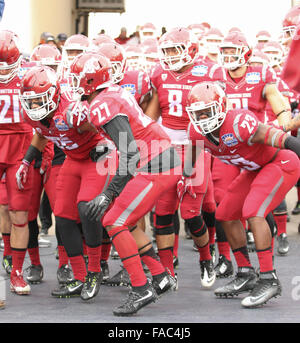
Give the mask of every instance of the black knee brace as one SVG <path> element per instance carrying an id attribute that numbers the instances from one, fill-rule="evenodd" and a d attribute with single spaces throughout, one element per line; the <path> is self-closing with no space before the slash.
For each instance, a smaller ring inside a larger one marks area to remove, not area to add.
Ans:
<path id="1" fill-rule="evenodd" d="M 202 213 L 203 219 L 207 227 L 215 227 L 216 223 L 215 214 L 215 212 L 208 212 L 202 211 Z"/>
<path id="2" fill-rule="evenodd" d="M 37 248 L 38 246 L 38 241 L 39 229 L 37 221 L 37 219 L 33 219 L 35 220 L 29 221 L 28 225 L 29 231 L 29 235 L 28 248 Z"/>
<path id="3" fill-rule="evenodd" d="M 79 214 L 82 226 L 82 229 L 83 235 L 85 239 L 86 245 L 90 247 L 96 247 L 100 245 L 102 241 L 103 228 L 101 222 L 99 221 L 92 221 L 87 217 L 85 213 L 87 212 L 87 202 L 80 202 L 77 207 L 78 207 Z"/>
<path id="4" fill-rule="evenodd" d="M 188 219 L 185 220 L 189 229 L 191 234 L 196 237 L 200 237 L 204 235 L 206 233 L 207 229 L 207 227 L 202 217 L 203 216 L 198 216 Z"/>
<path id="5" fill-rule="evenodd" d="M 58 234 L 59 234 L 62 240 L 63 246 L 64 246 L 68 256 L 71 257 L 82 255 L 83 255 L 83 246 L 82 235 L 77 225 L 75 220 L 71 220 L 66 218 L 58 217 L 56 217 L 56 222 Z"/>
<path id="6" fill-rule="evenodd" d="M 167 235 L 174 234 L 173 215 L 174 214 L 172 214 L 168 215 L 160 216 L 156 215 L 155 230 L 156 235 Z"/>

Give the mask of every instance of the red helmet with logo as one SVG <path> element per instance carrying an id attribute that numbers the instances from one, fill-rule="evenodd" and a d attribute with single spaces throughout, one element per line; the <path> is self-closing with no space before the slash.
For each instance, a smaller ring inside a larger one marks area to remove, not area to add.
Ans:
<path id="1" fill-rule="evenodd" d="M 21 55 L 20 51 L 18 47 L 18 38 L 16 34 L 8 30 L 2 30 L 0 33 L 0 71 L 4 71 L 0 75 L 0 83 L 7 83 L 13 79 L 17 73 L 20 65 L 21 59 Z"/>
<path id="2" fill-rule="evenodd" d="M 41 64 L 49 66 L 57 66 L 60 64 L 61 60 L 61 54 L 60 52 L 55 46 L 47 44 L 41 44 L 34 48 L 30 57 L 30 61 L 38 62 Z"/>
<path id="3" fill-rule="evenodd" d="M 224 68 L 231 70 L 234 70 L 246 64 L 251 57 L 252 51 L 247 42 L 246 38 L 243 33 L 236 31 L 232 31 L 225 37 L 223 41 L 220 45 L 220 61 Z M 227 51 L 230 49 L 232 51 Z"/>
<path id="4" fill-rule="evenodd" d="M 34 66 L 27 71 L 21 80 L 20 93 L 20 103 L 31 120 L 38 121 L 46 117 L 57 108 L 59 102 L 60 94 L 59 84 L 57 74 L 52 68 L 45 66 Z"/>
<path id="5" fill-rule="evenodd" d="M 202 135 L 206 135 L 214 131 L 220 127 L 223 123 L 226 117 L 227 98 L 223 89 L 218 82 L 202 82 L 195 85 L 191 90 L 188 95 L 187 101 L 187 105 L 186 109 L 190 119 L 196 131 L 202 134 Z"/>
<path id="6" fill-rule="evenodd" d="M 189 29 L 182 27 L 177 27 L 179 28 L 174 28 L 167 32 L 160 38 L 159 43 L 159 57 L 162 67 L 166 70 L 171 70 L 176 71 L 180 70 L 184 66 L 192 64 L 197 56 L 199 51 L 199 42 L 197 38 Z M 169 50 L 173 50 L 170 55 Z"/>
<path id="7" fill-rule="evenodd" d="M 74 53 L 74 51 L 78 54 L 79 54 L 86 51 L 89 47 L 90 46 L 90 42 L 88 38 L 84 35 L 80 34 L 77 34 L 70 36 L 66 41 L 63 47 L 62 52 L 62 57 L 64 64 L 66 68 L 70 66 L 71 63 L 75 56 L 76 55 L 71 52 L 73 51 Z"/>
<path id="8" fill-rule="evenodd" d="M 99 89 L 108 87 L 112 82 L 112 68 L 111 63 L 109 59 L 103 55 L 93 52 L 85 52 L 75 57 L 70 67 L 70 72 L 68 81 L 70 87 L 73 92 L 88 95 Z"/>
<path id="9" fill-rule="evenodd" d="M 95 52 L 102 54 L 110 60 L 112 67 L 112 77 L 113 83 L 119 83 L 124 77 L 125 64 L 126 62 L 125 51 L 121 45 L 115 42 L 105 43 L 101 44 Z"/>

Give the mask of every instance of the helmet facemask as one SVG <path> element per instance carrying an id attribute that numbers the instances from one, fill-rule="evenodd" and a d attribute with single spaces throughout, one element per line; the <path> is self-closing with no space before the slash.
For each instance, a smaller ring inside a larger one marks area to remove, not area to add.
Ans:
<path id="1" fill-rule="evenodd" d="M 206 135 L 220 128 L 224 121 L 226 116 L 226 111 L 222 110 L 222 106 L 216 101 L 211 102 L 207 104 L 201 101 L 193 103 L 188 107 L 186 109 L 190 119 L 196 131 L 202 135 Z"/>
<path id="2" fill-rule="evenodd" d="M 188 52 L 188 48 L 185 43 L 162 43 L 159 47 L 159 52 L 160 56 L 159 56 L 161 64 L 164 70 L 168 70 L 177 71 L 179 70 L 183 67 L 192 63 L 193 63 L 194 59 L 190 56 Z M 172 49 L 172 54 L 169 54 L 169 49 Z M 176 52 L 175 54 L 173 53 Z"/>
<path id="3" fill-rule="evenodd" d="M 245 47 L 236 45 L 235 46 L 221 47 L 220 52 L 219 59 L 220 57 L 220 63 L 225 69 L 232 70 L 232 71 L 237 69 L 240 67 L 244 66 L 246 63 L 245 56 L 244 58 L 245 52 Z M 228 49 L 235 49 L 235 53 L 225 54 L 223 50 L 227 48 Z"/>
<path id="4" fill-rule="evenodd" d="M 18 60 L 14 63 L 13 64 L 9 64 L 5 62 L 0 62 L 0 83 L 7 83 L 11 81 L 17 74 L 18 73 L 21 61 L 21 55 Z M 1 73 L 2 71 L 6 73 Z"/>
<path id="5" fill-rule="evenodd" d="M 124 64 L 126 64 L 119 61 L 111 61 L 112 67 L 112 81 L 114 84 L 118 84 L 124 77 Z"/>
<path id="6" fill-rule="evenodd" d="M 21 94 L 19 96 L 22 106 L 31 120 L 36 121 L 40 121 L 46 117 L 57 108 L 59 102 L 53 101 L 56 94 L 56 86 L 51 86 L 48 90 L 42 93 L 35 93 L 34 91 L 24 92 Z"/>

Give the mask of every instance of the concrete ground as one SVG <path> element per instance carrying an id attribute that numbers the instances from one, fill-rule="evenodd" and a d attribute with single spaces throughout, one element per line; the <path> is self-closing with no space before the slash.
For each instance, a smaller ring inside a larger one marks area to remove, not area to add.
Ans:
<path id="1" fill-rule="evenodd" d="M 0 312 L 0 322 L 5 323 L 111 323 L 115 325 L 125 323 L 153 323 L 174 325 L 181 323 L 240 323 L 300 323 L 300 271 L 299 267 L 300 255 L 300 235 L 298 231 L 299 216 L 291 216 L 287 228 L 290 245 L 290 251 L 286 257 L 275 256 L 275 266 L 283 288 L 282 296 L 271 300 L 261 308 L 248 310 L 241 307 L 241 296 L 233 299 L 217 299 L 212 291 L 229 280 L 218 279 L 211 290 L 205 290 L 201 288 L 199 279 L 200 275 L 198 260 L 198 255 L 192 248 L 192 241 L 184 238 L 182 225 L 179 247 L 179 266 L 177 270 L 179 282 L 179 290 L 162 297 L 155 303 L 148 306 L 132 317 L 115 317 L 111 311 L 128 294 L 128 289 L 124 287 L 111 287 L 103 285 L 97 297 L 89 302 L 83 302 L 80 298 L 64 299 L 58 299 L 51 297 L 50 293 L 53 288 L 57 287 L 56 272 L 58 264 L 54 254 L 56 243 L 52 228 L 46 238 L 52 242 L 51 248 L 40 248 L 41 259 L 44 269 L 44 281 L 40 284 L 31 286 L 33 293 L 29 296 L 19 296 L 11 293 L 9 289 L 9 278 L 0 266 L 1 291 L 6 297 L 6 309 Z M 287 197 L 289 213 L 296 203 L 296 190 L 292 189 Z M 119 270 L 120 260 L 110 260 L 110 274 L 112 275 Z M 251 253 L 250 257 L 254 266 L 258 267 L 256 253 Z M 25 263 L 25 269 L 30 263 L 27 255 Z"/>

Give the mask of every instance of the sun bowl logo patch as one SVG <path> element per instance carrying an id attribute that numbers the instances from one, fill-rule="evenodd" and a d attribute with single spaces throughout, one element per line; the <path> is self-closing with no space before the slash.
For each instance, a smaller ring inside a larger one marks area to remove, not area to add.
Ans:
<path id="1" fill-rule="evenodd" d="M 202 65 L 196 65 L 198 66 L 194 66 L 191 72 L 192 75 L 195 76 L 203 76 L 207 74 L 208 72 L 208 66 Z"/>
<path id="2" fill-rule="evenodd" d="M 124 84 L 122 85 L 120 86 L 131 94 L 134 95 L 135 95 L 136 91 L 136 89 L 135 84 Z"/>
<path id="3" fill-rule="evenodd" d="M 238 144 L 238 142 L 234 135 L 232 133 L 228 133 L 228 134 L 223 135 L 221 138 L 223 142 L 226 146 L 230 147 L 234 146 Z"/>
<path id="4" fill-rule="evenodd" d="M 261 78 L 260 73 L 258 72 L 250 72 L 252 73 L 247 73 L 246 76 L 246 83 L 251 84 L 258 84 L 260 82 Z"/>
<path id="5" fill-rule="evenodd" d="M 69 127 L 68 126 L 65 122 L 61 117 L 57 117 L 59 118 L 55 118 L 54 121 L 56 128 L 60 131 L 68 131 Z"/>

